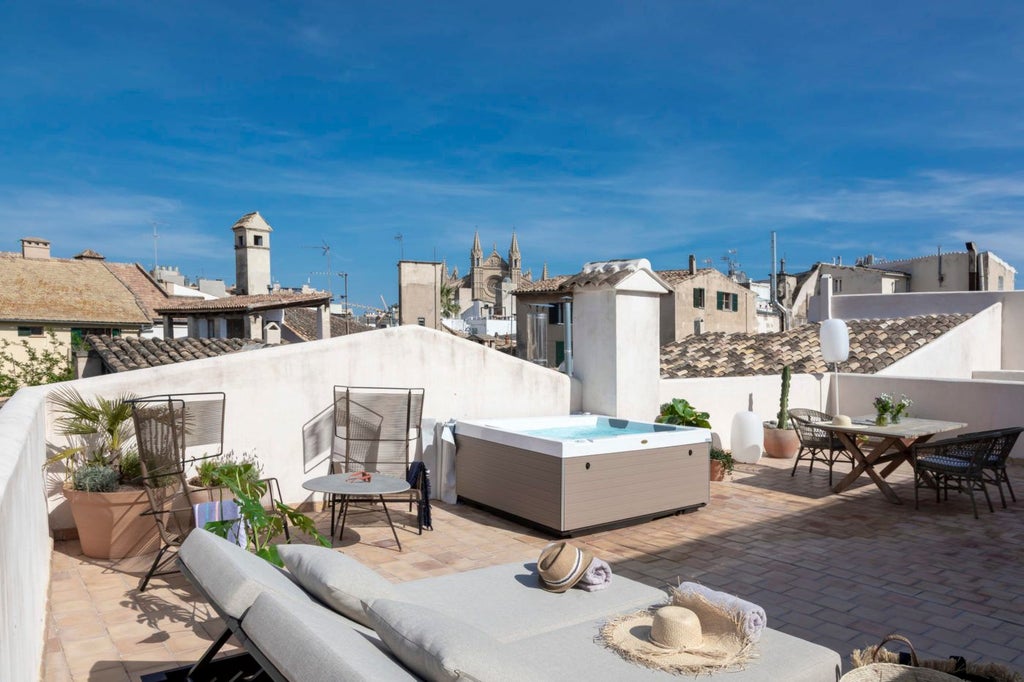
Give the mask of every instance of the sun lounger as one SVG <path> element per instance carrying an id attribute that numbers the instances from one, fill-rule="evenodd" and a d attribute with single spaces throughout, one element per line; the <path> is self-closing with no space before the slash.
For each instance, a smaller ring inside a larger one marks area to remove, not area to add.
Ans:
<path id="1" fill-rule="evenodd" d="M 434 678 L 430 666 L 456 662 L 477 672 L 477 679 L 508 679 L 530 668 L 535 679 L 669 680 L 678 678 L 631 664 L 593 641 L 601 624 L 609 618 L 665 601 L 667 593 L 617 575 L 607 590 L 589 593 L 576 589 L 557 595 L 540 588 L 533 563 L 516 563 L 396 584 L 389 583 L 367 567 L 338 552 L 311 546 L 292 550 L 304 563 L 291 574 L 208 532 L 192 532 L 177 555 L 183 572 L 228 624 L 225 632 L 197 665 L 207 664 L 229 636 L 234 634 L 272 680 L 394 680 Z M 776 631 L 766 630 L 760 642 L 760 656 L 743 671 L 720 674 L 731 682 L 785 679 L 797 682 L 836 681 L 840 670 L 840 656 L 831 650 Z M 385 614 L 401 613 L 407 624 L 427 615 L 429 647 L 454 648 L 434 661 L 426 651 L 392 650 L 377 631 L 367 626 L 367 614 L 352 610 L 362 602 Z"/>

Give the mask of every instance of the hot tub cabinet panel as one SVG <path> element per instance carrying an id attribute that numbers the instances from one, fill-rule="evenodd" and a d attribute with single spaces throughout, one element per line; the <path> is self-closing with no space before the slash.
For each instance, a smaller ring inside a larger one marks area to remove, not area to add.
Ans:
<path id="1" fill-rule="evenodd" d="M 458 497 L 521 519 L 558 535 L 568 535 L 585 529 L 650 518 L 706 505 L 709 500 L 709 443 L 703 442 L 631 451 L 560 457 L 468 436 L 457 434 L 456 479 Z"/>
<path id="2" fill-rule="evenodd" d="M 654 516 L 708 504 L 710 492 L 708 450 L 707 443 L 630 452 L 563 459 L 562 484 L 564 500 L 560 530 L 565 532 L 615 523 L 624 520 Z"/>
<path id="3" fill-rule="evenodd" d="M 561 459 L 475 438 L 457 437 L 456 474 L 457 493 L 459 497 L 532 522 L 551 529 L 561 528 Z"/>

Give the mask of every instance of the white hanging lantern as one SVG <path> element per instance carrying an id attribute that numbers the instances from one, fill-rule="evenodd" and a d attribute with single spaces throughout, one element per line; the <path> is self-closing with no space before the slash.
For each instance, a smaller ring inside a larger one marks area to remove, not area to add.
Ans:
<path id="1" fill-rule="evenodd" d="M 734 414 L 731 426 L 730 441 L 733 459 L 737 462 L 746 463 L 757 463 L 762 455 L 763 432 L 763 424 L 761 418 L 755 413 L 751 411 L 744 411 Z"/>
<path id="2" fill-rule="evenodd" d="M 832 318 L 825 320 L 821 323 L 819 339 L 822 355 L 826 363 L 834 363 L 845 362 L 849 355 L 849 332 L 846 323 L 840 319 Z"/>

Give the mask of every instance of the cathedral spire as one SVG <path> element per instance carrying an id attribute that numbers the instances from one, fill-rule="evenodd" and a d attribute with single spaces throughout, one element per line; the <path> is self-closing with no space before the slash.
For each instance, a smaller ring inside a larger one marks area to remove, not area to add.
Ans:
<path id="1" fill-rule="evenodd" d="M 549 278 L 548 268 L 548 264 L 545 262 L 543 266 L 542 274 L 541 279 L 545 280 Z"/>
<path id="2" fill-rule="evenodd" d="M 471 252 L 471 265 L 475 267 L 479 265 L 483 255 L 482 248 L 480 242 L 478 229 L 474 235 L 474 240 Z"/>
<path id="3" fill-rule="evenodd" d="M 513 230 L 512 235 L 511 243 L 509 251 L 510 262 L 514 257 L 520 256 L 520 252 L 517 237 L 515 230 Z"/>

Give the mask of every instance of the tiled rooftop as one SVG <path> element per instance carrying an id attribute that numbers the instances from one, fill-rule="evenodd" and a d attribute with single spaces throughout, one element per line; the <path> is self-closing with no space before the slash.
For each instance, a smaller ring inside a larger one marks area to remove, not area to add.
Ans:
<path id="1" fill-rule="evenodd" d="M 807 324 L 785 332 L 758 334 L 716 332 L 690 336 L 661 346 L 661 375 L 667 378 L 775 375 L 788 363 L 794 373 L 828 372 L 828 368 L 820 353 L 819 324 Z M 971 317 L 965 314 L 917 316 L 879 320 L 847 320 L 850 337 L 850 358 L 842 364 L 842 371 L 847 373 L 874 374 L 931 342 Z"/>
<path id="2" fill-rule="evenodd" d="M 253 312 L 298 306 L 325 305 L 330 302 L 330 296 L 327 292 L 293 293 L 284 291 L 267 294 L 245 295 L 231 296 L 208 300 L 199 299 L 192 297 L 178 297 L 169 300 L 155 312 L 162 314 L 172 314 L 194 312 Z"/>
<path id="3" fill-rule="evenodd" d="M 951 654 L 1024 668 L 1024 571 L 1020 571 L 1024 533 L 1024 466 L 1014 464 L 1009 472 L 1021 501 L 973 519 L 966 494 L 938 504 L 929 497 L 914 511 L 912 481 L 902 469 L 889 478 L 906 505 L 891 505 L 867 479 L 840 495 L 831 495 L 823 469 L 809 473 L 804 464 L 791 479 L 792 460 L 763 460 L 759 465 L 739 465 L 733 480 L 712 484 L 712 504 L 700 511 L 574 539 L 611 563 L 614 573 L 658 587 L 688 579 L 743 596 L 765 607 L 770 626 L 837 650 L 847 665 L 850 650 L 874 644 L 891 631 L 909 636 L 922 656 L 941 659 Z M 214 613 L 180 575 L 157 579 L 143 595 L 135 590 L 137 579 L 149 563 L 143 558 L 110 563 L 82 557 L 74 541 L 54 543 L 44 678 L 48 680 L 136 681 L 141 674 L 195 661 L 222 628 Z M 356 517 L 339 548 L 397 582 L 514 561 L 533 561 L 549 538 L 471 507 L 436 503 L 433 530 L 420 535 L 400 529 L 404 551 L 397 552 L 386 526 L 376 514 Z M 402 508 L 394 514 L 399 522 L 413 523 Z M 327 517 L 322 512 L 317 519 L 326 531 Z"/>
<path id="4" fill-rule="evenodd" d="M 198 359 L 218 356 L 243 350 L 261 348 L 264 344 L 251 340 L 235 338 L 231 339 L 193 338 L 161 339 L 157 338 L 147 339 L 129 336 L 113 337 L 106 335 L 88 335 L 85 340 L 99 355 L 108 371 L 119 372 L 171 364 Z"/>
<path id="5" fill-rule="evenodd" d="M 312 341 L 318 338 L 317 310 L 310 308 L 294 307 L 285 309 L 284 314 L 284 324 L 297 335 L 307 341 Z M 359 332 L 374 330 L 374 328 L 359 322 L 354 319 L 348 319 L 339 315 L 331 315 L 331 338 Z"/>

